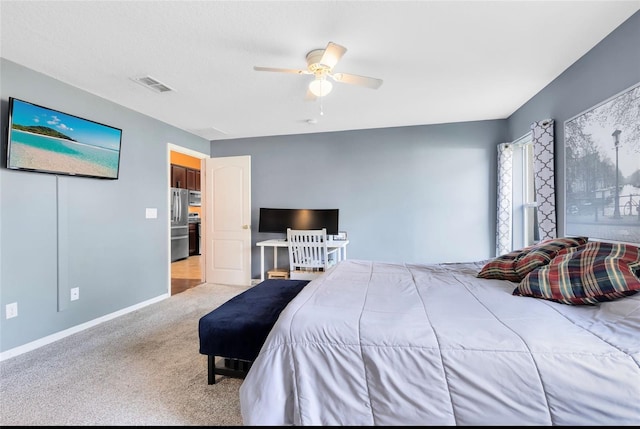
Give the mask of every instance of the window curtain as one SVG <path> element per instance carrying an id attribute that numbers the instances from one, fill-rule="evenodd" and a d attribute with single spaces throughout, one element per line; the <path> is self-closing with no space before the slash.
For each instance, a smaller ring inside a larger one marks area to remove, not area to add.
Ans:
<path id="1" fill-rule="evenodd" d="M 550 119 L 535 122 L 531 125 L 532 137 L 534 148 L 534 182 L 537 207 L 537 216 L 538 222 L 537 226 L 540 241 L 551 238 L 556 238 L 556 210 L 554 160 L 554 121 Z"/>
<path id="2" fill-rule="evenodd" d="M 498 145 L 498 165 L 497 208 L 496 243 L 496 257 L 512 251 L 512 209 L 513 203 L 512 188 L 513 180 L 512 176 L 513 168 L 513 148 L 511 143 L 503 143 Z"/>

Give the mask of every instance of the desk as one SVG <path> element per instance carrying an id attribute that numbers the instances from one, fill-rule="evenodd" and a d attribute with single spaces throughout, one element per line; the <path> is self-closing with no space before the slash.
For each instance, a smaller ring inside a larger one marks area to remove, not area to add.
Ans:
<path id="1" fill-rule="evenodd" d="M 288 242 L 284 239 L 272 239 L 259 242 L 255 245 L 260 247 L 261 265 L 261 281 L 264 281 L 265 268 L 264 265 L 264 257 L 265 247 L 273 247 L 274 263 L 274 269 L 277 268 L 277 252 L 278 248 L 288 248 Z M 349 240 L 328 240 L 327 243 L 328 250 L 338 249 L 337 256 L 338 256 L 337 261 L 345 260 L 347 257 L 346 250 Z"/>

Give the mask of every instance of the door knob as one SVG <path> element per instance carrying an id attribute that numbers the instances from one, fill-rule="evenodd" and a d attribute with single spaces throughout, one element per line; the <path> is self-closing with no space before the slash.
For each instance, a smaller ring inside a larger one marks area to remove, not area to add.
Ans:
<path id="1" fill-rule="evenodd" d="M 243 225 L 243 227 L 241 228 L 245 229 L 249 229 L 249 226 L 247 225 Z"/>

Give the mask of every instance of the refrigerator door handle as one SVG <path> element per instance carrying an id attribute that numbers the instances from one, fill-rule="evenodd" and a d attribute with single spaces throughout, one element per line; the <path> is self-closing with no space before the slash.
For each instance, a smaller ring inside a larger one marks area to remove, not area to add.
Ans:
<path id="1" fill-rule="evenodd" d="M 172 190 L 172 203 L 171 205 L 172 209 L 172 213 L 171 214 L 172 218 L 171 220 L 173 224 L 176 220 L 177 204 L 176 191 L 174 190 Z"/>
<path id="2" fill-rule="evenodd" d="M 175 193 L 175 220 L 177 223 L 179 216 L 179 191 L 176 190 Z"/>
<path id="3" fill-rule="evenodd" d="M 174 191 L 175 210 L 174 211 L 174 222 L 178 222 L 179 220 L 180 201 L 179 196 L 179 191 Z"/>

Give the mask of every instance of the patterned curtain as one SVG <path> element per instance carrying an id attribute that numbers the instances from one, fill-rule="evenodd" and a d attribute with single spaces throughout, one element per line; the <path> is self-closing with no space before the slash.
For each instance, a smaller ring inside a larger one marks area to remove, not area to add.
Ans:
<path id="1" fill-rule="evenodd" d="M 512 251 L 512 208 L 513 204 L 512 187 L 513 157 L 513 149 L 511 143 L 503 143 L 498 145 L 498 164 L 497 207 L 496 244 L 496 257 Z"/>
<path id="2" fill-rule="evenodd" d="M 534 122 L 531 126 L 534 149 L 534 182 L 537 207 L 538 231 L 540 240 L 544 240 L 550 238 L 556 238 L 556 207 L 554 173 L 554 120 L 547 119 L 542 121 Z"/>

